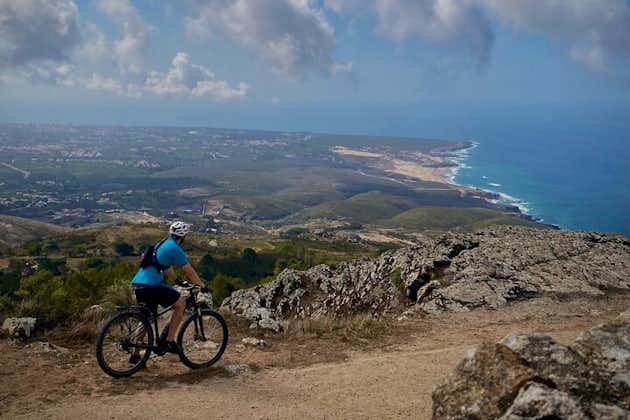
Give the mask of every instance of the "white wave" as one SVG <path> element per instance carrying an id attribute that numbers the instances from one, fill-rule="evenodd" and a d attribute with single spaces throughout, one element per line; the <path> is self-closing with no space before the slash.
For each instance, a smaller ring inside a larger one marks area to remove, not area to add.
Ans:
<path id="1" fill-rule="evenodd" d="M 482 179 L 488 179 L 488 177 L 484 175 L 483 174 Z"/>
<path id="2" fill-rule="evenodd" d="M 528 205 L 531 204 L 523 200 L 502 192 L 496 191 L 490 191 L 499 195 L 499 199 L 493 201 L 500 203 L 500 204 L 511 205 L 518 207 L 521 213 L 530 215 L 531 209 Z"/>
<path id="3" fill-rule="evenodd" d="M 492 182 L 488 182 L 488 185 L 495 187 L 501 187 L 501 184 Z"/>

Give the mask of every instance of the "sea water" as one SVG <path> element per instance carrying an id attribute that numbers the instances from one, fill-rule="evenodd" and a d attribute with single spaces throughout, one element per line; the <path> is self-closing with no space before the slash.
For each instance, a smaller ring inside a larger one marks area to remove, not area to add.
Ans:
<path id="1" fill-rule="evenodd" d="M 528 121 L 505 120 L 473 127 L 467 133 L 476 142 L 461 161 L 461 166 L 454 179 L 459 184 L 473 186 L 498 193 L 502 203 L 517 205 L 522 211 L 547 223 L 567 228 L 630 233 L 630 122 L 619 119 L 595 118 L 544 119 L 540 118 Z"/>

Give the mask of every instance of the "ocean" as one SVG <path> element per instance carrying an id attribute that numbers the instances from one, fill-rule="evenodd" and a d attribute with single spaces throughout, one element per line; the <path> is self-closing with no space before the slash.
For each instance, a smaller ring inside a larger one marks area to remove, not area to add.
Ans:
<path id="1" fill-rule="evenodd" d="M 630 233 L 630 128 L 627 121 L 612 122 L 600 119 L 573 119 L 571 124 L 540 121 L 527 123 L 503 120 L 498 124 L 479 126 L 470 130 L 467 135 L 475 144 L 460 160 L 461 166 L 453 180 L 458 184 L 477 187 L 498 193 L 503 203 L 517 205 L 524 212 L 546 223 L 572 229 Z"/>

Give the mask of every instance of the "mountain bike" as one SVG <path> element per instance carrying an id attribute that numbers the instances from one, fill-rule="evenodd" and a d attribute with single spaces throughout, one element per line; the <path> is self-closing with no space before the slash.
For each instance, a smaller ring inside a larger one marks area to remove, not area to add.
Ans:
<path id="1" fill-rule="evenodd" d="M 153 352 L 158 356 L 166 354 L 165 339 L 169 324 L 164 325 L 162 333 L 158 336 L 158 320 L 160 316 L 172 310 L 172 306 L 159 311 L 153 310 L 142 304 L 118 306 L 116 313 L 104 323 L 97 337 L 96 344 L 96 356 L 98 364 L 104 372 L 115 378 L 129 377 L 143 368 Z M 219 313 L 209 308 L 202 307 L 198 301 L 199 288 L 183 281 L 184 289 L 188 291 L 186 310 L 189 314 L 182 323 L 177 335 L 178 355 L 183 364 L 192 369 L 206 368 L 216 363 L 221 357 L 226 349 L 228 338 L 227 324 Z M 130 358 L 135 352 L 139 357 Z M 154 345 L 155 337 L 159 338 Z"/>

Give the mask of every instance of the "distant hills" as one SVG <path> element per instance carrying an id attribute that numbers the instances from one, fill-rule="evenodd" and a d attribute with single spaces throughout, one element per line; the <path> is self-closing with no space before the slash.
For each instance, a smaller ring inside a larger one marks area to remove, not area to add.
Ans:
<path id="1" fill-rule="evenodd" d="M 70 229 L 61 226 L 24 218 L 0 214 L 0 249 L 3 253 L 13 248 L 22 246 L 29 242 L 39 240 L 45 237 L 67 233 Z"/>

